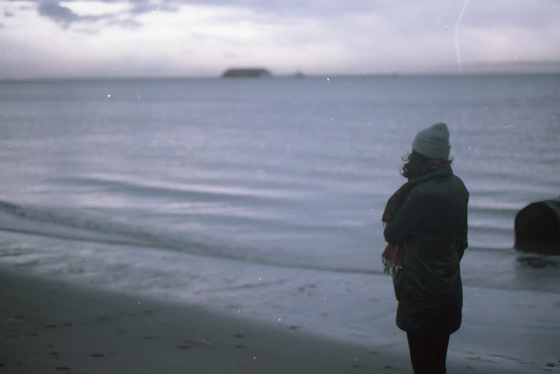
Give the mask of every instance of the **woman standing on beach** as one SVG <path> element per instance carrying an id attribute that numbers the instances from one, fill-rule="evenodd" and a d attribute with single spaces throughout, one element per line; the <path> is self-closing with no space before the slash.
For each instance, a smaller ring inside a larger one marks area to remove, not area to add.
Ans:
<path id="1" fill-rule="evenodd" d="M 467 246 L 467 207 L 469 194 L 460 178 L 454 175 L 451 168 L 449 136 L 447 124 L 438 123 L 418 133 L 412 144 L 412 153 L 402 158 L 406 163 L 402 169 L 402 175 L 409 180 L 389 199 L 383 215 L 385 241 L 389 243 L 382 256 L 385 271 L 393 276 L 395 293 L 398 304 L 396 322 L 398 327 L 407 333 L 411 361 L 415 374 L 435 374 L 446 373 L 446 358 L 450 334 L 458 330 L 461 324 L 463 297 L 459 263 Z"/>

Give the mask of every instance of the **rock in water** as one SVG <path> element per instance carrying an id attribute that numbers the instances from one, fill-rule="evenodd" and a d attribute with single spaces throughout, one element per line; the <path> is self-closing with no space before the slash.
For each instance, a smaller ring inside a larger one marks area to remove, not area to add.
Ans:
<path id="1" fill-rule="evenodd" d="M 523 251 L 536 252 L 551 252 L 555 254 L 560 254 L 560 198 L 553 200 L 549 200 L 532 203 L 519 211 L 515 218 L 515 247 Z"/>

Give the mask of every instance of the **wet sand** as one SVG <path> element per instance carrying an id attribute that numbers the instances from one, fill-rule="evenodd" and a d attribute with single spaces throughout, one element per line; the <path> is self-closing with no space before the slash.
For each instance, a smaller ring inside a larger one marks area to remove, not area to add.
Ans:
<path id="1" fill-rule="evenodd" d="M 138 374 L 213 373 L 411 373 L 408 355 L 351 343 L 329 340 L 312 334 L 295 326 L 273 326 L 254 321 L 222 315 L 196 306 L 168 304 L 123 294 L 80 287 L 58 280 L 47 279 L 3 271 L 0 275 L 0 292 L 2 303 L 0 311 L 0 373 L 134 373 Z M 458 362 L 449 362 L 448 367 L 450 373 L 513 372 L 481 362 L 465 360 Z"/>

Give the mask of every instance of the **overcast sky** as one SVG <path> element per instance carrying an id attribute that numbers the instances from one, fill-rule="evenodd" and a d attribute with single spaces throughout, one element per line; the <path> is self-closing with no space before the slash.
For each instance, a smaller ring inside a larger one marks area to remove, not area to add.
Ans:
<path id="1" fill-rule="evenodd" d="M 290 74 L 299 71 L 309 74 L 457 73 L 488 69 L 560 70 L 560 0 L 348 0 L 143 0 L 61 1 L 57 0 L 17 1 L 0 0 L 0 78 L 69 77 L 208 76 L 217 76 L 230 67 L 266 67 L 275 74 Z"/>

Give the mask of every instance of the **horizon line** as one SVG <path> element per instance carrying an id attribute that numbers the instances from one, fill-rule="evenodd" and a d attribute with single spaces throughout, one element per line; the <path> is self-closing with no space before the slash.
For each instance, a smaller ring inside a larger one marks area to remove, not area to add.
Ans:
<path id="1" fill-rule="evenodd" d="M 467 76 L 515 76 L 538 75 L 560 75 L 560 71 L 527 71 L 515 72 L 507 71 L 501 72 L 491 71 L 483 72 L 468 72 L 458 73 L 444 72 L 438 73 L 434 72 L 430 73 L 351 73 L 347 74 L 341 73 L 330 74 L 326 73 L 322 74 L 307 74 L 300 71 L 301 76 L 296 75 L 296 73 L 273 75 L 269 77 L 223 77 L 219 75 L 152 76 L 86 76 L 64 77 L 41 77 L 19 78 L 0 78 L 0 83 L 35 82 L 62 81 L 121 81 L 144 80 L 178 80 L 201 79 L 232 80 L 267 80 L 279 78 L 301 79 L 310 78 L 384 78 L 446 76 L 452 76 L 456 77 Z"/>

